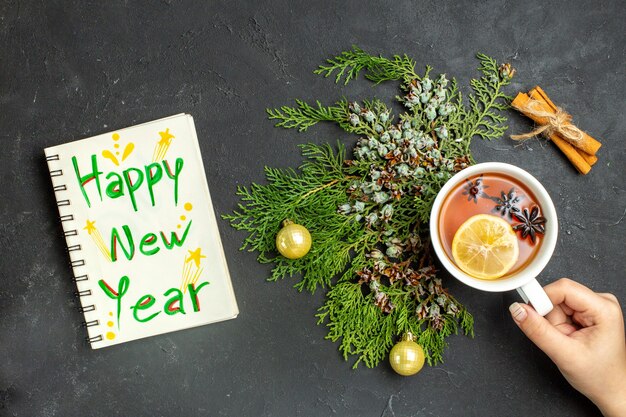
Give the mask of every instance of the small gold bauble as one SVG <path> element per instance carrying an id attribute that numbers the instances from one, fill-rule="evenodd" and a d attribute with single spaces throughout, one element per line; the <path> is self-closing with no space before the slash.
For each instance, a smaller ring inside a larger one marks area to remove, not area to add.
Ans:
<path id="1" fill-rule="evenodd" d="M 408 332 L 403 337 L 401 341 L 394 345 L 389 354 L 389 359 L 391 366 L 395 372 L 403 376 L 409 376 L 418 373 L 423 367 L 425 359 L 425 355 L 421 346 L 415 342 L 412 333 Z"/>
<path id="2" fill-rule="evenodd" d="M 304 226 L 285 220 L 283 223 L 283 227 L 278 233 L 276 237 L 276 246 L 278 251 L 285 257 L 289 259 L 297 259 L 306 255 L 311 248 L 312 240 L 310 233 Z"/>

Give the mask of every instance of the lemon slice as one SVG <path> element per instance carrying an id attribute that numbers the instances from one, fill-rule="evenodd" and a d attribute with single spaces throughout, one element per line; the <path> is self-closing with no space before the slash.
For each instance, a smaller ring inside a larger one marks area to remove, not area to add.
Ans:
<path id="1" fill-rule="evenodd" d="M 516 235 L 511 225 L 501 218 L 493 215 L 481 214 L 471 217 L 462 224 L 455 234 L 452 243 L 452 255 L 458 267 L 468 274 L 476 278 L 490 280 L 499 278 L 506 274 L 516 263 L 519 255 L 519 248 Z"/>

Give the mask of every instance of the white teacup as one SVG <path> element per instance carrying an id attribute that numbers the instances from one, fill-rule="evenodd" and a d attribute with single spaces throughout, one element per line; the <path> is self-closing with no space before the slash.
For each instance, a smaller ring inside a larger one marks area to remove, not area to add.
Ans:
<path id="1" fill-rule="evenodd" d="M 526 303 L 530 302 L 536 311 L 541 315 L 545 315 L 553 309 L 552 303 L 536 278 L 550 260 L 557 242 L 558 226 L 556 211 L 553 202 L 545 189 L 535 177 L 520 168 L 509 164 L 496 162 L 487 162 L 478 164 L 467 168 L 454 175 L 441 189 L 435 200 L 431 211 L 430 224 L 430 231 L 431 241 L 436 254 L 443 265 L 453 276 L 465 284 L 480 290 L 492 292 L 501 292 L 516 289 Z M 460 183 L 471 177 L 485 173 L 504 174 L 517 179 L 533 193 L 541 209 L 543 217 L 547 220 L 545 224 L 545 232 L 541 246 L 532 260 L 520 270 L 509 276 L 494 280 L 483 280 L 475 278 L 465 273 L 451 261 L 443 248 L 439 234 L 440 211 L 447 195 Z"/>

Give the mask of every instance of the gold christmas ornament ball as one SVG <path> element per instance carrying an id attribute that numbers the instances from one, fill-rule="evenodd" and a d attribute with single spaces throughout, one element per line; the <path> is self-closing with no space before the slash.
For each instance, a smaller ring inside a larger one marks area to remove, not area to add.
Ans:
<path id="1" fill-rule="evenodd" d="M 312 239 L 310 233 L 304 226 L 285 220 L 282 228 L 278 233 L 276 237 L 276 247 L 280 254 L 289 259 L 296 259 L 301 258 L 309 252 L 312 244 Z"/>
<path id="2" fill-rule="evenodd" d="M 414 341 L 413 335 L 409 332 L 403 336 L 402 340 L 393 346 L 389 355 L 389 359 L 391 366 L 397 374 L 404 376 L 410 376 L 419 372 L 423 367 L 425 360 L 425 355 L 422 347 Z"/>

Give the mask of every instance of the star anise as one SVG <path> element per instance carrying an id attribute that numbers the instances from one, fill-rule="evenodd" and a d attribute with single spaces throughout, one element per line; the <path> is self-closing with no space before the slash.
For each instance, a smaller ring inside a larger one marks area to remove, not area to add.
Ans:
<path id="1" fill-rule="evenodd" d="M 505 216 L 508 214 L 509 218 L 512 218 L 512 215 L 520 212 L 520 207 L 519 209 L 518 204 L 523 198 L 522 196 L 517 194 L 516 188 L 511 188 L 508 193 L 501 192 L 501 197 L 488 197 L 497 204 L 494 208 L 494 212 L 500 212 L 501 216 Z"/>
<path id="2" fill-rule="evenodd" d="M 482 175 L 481 175 L 473 181 L 469 179 L 466 179 L 466 184 L 465 189 L 462 194 L 468 196 L 468 201 L 472 200 L 477 204 L 477 198 L 481 196 L 486 196 L 483 190 L 490 187 L 483 184 Z"/>
<path id="3" fill-rule="evenodd" d="M 524 208 L 520 213 L 514 213 L 514 217 L 522 223 L 512 226 L 515 231 L 521 230 L 522 239 L 530 235 L 532 242 L 535 243 L 537 234 L 545 234 L 545 224 L 547 220 L 543 217 L 538 214 L 540 214 L 538 206 L 533 206 L 531 210 Z"/>

